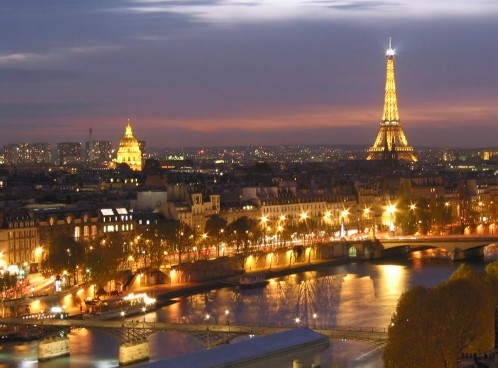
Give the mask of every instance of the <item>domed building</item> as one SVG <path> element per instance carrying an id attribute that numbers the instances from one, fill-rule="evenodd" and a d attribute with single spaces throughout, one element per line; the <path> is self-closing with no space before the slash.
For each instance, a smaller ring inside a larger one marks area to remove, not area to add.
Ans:
<path id="1" fill-rule="evenodd" d="M 142 171 L 142 154 L 138 140 L 133 136 L 132 127 L 128 118 L 127 124 L 125 130 L 125 137 L 120 141 L 119 148 L 117 154 L 116 164 L 125 163 L 133 170 Z"/>

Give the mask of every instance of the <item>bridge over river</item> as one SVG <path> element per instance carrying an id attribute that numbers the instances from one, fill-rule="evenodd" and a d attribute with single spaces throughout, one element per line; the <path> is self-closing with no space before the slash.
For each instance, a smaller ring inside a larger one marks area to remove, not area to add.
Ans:
<path id="1" fill-rule="evenodd" d="M 45 360 L 69 354 L 69 340 L 55 331 L 68 330 L 72 328 L 105 329 L 112 334 L 120 336 L 121 340 L 120 353 L 120 364 L 129 364 L 148 357 L 148 349 L 147 336 L 160 332 L 176 331 L 193 335 L 198 339 L 203 341 L 209 347 L 226 343 L 232 338 L 238 335 L 268 335 L 283 332 L 295 328 L 298 324 L 291 326 L 266 326 L 248 325 L 214 324 L 202 323 L 198 324 L 186 323 L 174 323 L 158 322 L 144 319 L 108 320 L 51 319 L 37 319 L 7 318 L 1 320 L 2 325 L 35 326 L 43 330 L 51 331 L 51 335 L 39 341 L 39 360 Z M 386 328 L 362 327 L 342 327 L 326 328 L 322 326 L 308 326 L 314 330 L 332 339 L 353 340 L 360 340 L 376 342 L 384 342 L 387 338 L 387 332 Z"/>
<path id="2" fill-rule="evenodd" d="M 283 331 L 288 330 L 297 326 L 285 326 L 281 325 L 275 326 L 242 325 L 222 324 L 215 324 L 175 323 L 157 322 L 144 319 L 128 320 L 90 320 L 68 319 L 47 319 L 41 320 L 33 319 L 11 318 L 1 319 L 1 323 L 7 325 L 21 325 L 72 328 L 94 328 L 117 329 L 130 329 L 151 331 L 155 332 L 162 331 L 174 331 L 188 333 L 195 333 L 209 331 L 216 333 L 220 333 L 240 335 L 266 335 Z M 328 336 L 332 339 L 346 339 L 376 341 L 382 341 L 387 339 L 387 329 L 375 327 L 343 327 L 327 328 L 320 326 L 308 326 L 316 331 Z"/>
<path id="3" fill-rule="evenodd" d="M 498 244 L 498 234 L 490 234 L 488 235 L 455 235 L 433 236 L 397 236 L 376 238 L 375 240 L 362 241 L 360 240 L 346 240 L 349 246 L 354 247 L 358 254 L 364 256 L 373 255 L 377 258 L 390 254 L 401 254 L 424 249 L 435 248 L 443 249 L 451 253 L 452 260 L 461 260 L 478 256 L 482 256 L 484 247 L 493 244 Z M 353 254 L 350 248 L 349 255 Z"/>

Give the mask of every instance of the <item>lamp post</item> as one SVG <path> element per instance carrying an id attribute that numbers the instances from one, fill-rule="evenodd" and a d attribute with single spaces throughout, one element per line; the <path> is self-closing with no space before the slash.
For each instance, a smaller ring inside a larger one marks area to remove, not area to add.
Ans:
<path id="1" fill-rule="evenodd" d="M 229 312 L 230 313 L 228 309 L 226 309 L 225 312 L 226 318 L 226 322 L 228 330 L 226 337 L 226 341 L 227 343 L 229 342 L 228 335 L 230 332 L 229 316 Z"/>
<path id="2" fill-rule="evenodd" d="M 326 236 L 328 236 L 327 228 L 331 221 L 331 211 L 326 211 L 323 217 L 323 227 L 325 231 Z"/>
<path id="3" fill-rule="evenodd" d="M 284 214 L 279 217 L 279 227 L 281 228 L 280 235 L 280 243 L 283 243 L 282 242 L 282 238 L 283 234 L 282 234 L 285 224 L 286 218 L 286 214 L 285 216 Z M 285 236 L 284 239 L 283 245 L 285 246 Z M 281 247 L 282 244 L 280 244 Z"/>
<path id="4" fill-rule="evenodd" d="M 308 216 L 307 212 L 302 212 L 300 215 L 300 221 L 304 222 L 305 230 L 306 233 L 308 232 L 307 221 Z M 305 244 L 305 242 L 307 234 L 305 234 L 304 233 L 303 240 L 303 247 Z"/>
<path id="5" fill-rule="evenodd" d="M 202 236 L 203 245 L 205 257 L 206 259 L 208 258 L 208 254 L 207 239 L 208 236 L 207 233 L 203 233 Z"/>
<path id="6" fill-rule="evenodd" d="M 210 315 L 208 314 L 206 314 L 205 319 L 207 326 L 206 328 L 207 332 L 207 349 L 211 348 L 210 347 L 210 342 L 209 327 L 209 323 Z"/>
<path id="7" fill-rule="evenodd" d="M 218 242 L 217 251 L 217 259 L 219 256 L 219 251 L 220 243 L 223 244 L 224 231 L 223 227 L 222 229 L 220 229 Z"/>
<path id="8" fill-rule="evenodd" d="M 394 220 L 394 216 L 396 209 L 396 207 L 392 204 L 391 204 L 387 206 L 387 211 L 390 216 L 389 223 L 389 230 L 392 236 L 395 232 Z"/>
<path id="9" fill-rule="evenodd" d="M 263 243 L 266 249 L 267 228 L 267 224 L 268 220 L 267 216 L 263 215 L 260 220 L 263 230 Z"/>
<path id="10" fill-rule="evenodd" d="M 278 248 L 281 244 L 281 241 L 283 229 L 283 226 L 282 225 L 278 225 L 277 228 L 277 246 Z"/>
<path id="11" fill-rule="evenodd" d="M 340 236 L 341 238 L 345 238 L 347 233 L 346 232 L 345 226 L 345 222 L 349 214 L 349 210 L 347 209 L 346 209 L 341 212 L 341 223 Z"/>
<path id="12" fill-rule="evenodd" d="M 371 213 L 370 208 L 366 207 L 365 209 L 364 207 L 363 214 L 363 218 L 365 222 L 369 225 L 370 225 L 369 221 L 370 219 L 370 215 Z M 368 229 L 368 226 L 367 227 Z"/>
<path id="13" fill-rule="evenodd" d="M 226 319 L 226 323 L 228 327 L 228 330 L 230 330 L 229 317 L 230 312 L 227 308 L 225 311 Z"/>

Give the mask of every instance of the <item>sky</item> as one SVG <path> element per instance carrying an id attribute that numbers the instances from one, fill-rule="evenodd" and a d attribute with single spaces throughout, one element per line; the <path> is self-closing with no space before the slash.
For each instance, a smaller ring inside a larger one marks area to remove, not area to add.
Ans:
<path id="1" fill-rule="evenodd" d="M 498 0 L 110 0 L 0 0 L 0 145 L 11 143 L 86 141 L 91 127 L 94 140 L 119 141 L 124 135 L 126 120 L 131 120 L 136 138 L 146 141 L 149 147 L 175 147 L 296 144 L 336 144 L 371 145 L 378 130 L 382 113 L 385 77 L 385 53 L 390 36 L 396 53 L 396 77 L 400 118 L 409 143 L 416 147 L 498 147 Z"/>

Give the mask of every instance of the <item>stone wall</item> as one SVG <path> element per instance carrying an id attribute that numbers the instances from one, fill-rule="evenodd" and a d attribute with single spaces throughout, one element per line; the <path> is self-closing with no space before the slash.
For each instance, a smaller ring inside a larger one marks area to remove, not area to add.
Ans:
<path id="1" fill-rule="evenodd" d="M 182 281 L 189 282 L 200 282 L 240 275 L 244 272 L 259 271 L 268 270 L 302 264 L 312 261 L 319 260 L 328 260 L 347 255 L 349 247 L 346 243 L 323 243 L 311 246 L 307 246 L 297 245 L 291 248 L 286 247 L 267 251 L 258 251 L 251 253 L 247 256 L 239 255 L 232 257 L 221 257 L 217 259 L 207 260 L 201 260 L 190 263 L 184 263 L 181 265 L 182 277 Z"/>
<path id="2" fill-rule="evenodd" d="M 40 340 L 38 344 L 38 359 L 40 362 L 45 361 L 59 357 L 66 356 L 70 354 L 69 345 L 69 339 L 66 337 L 51 337 L 44 339 Z"/>

